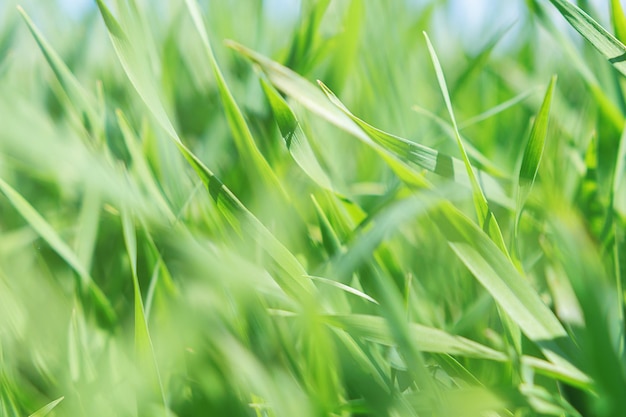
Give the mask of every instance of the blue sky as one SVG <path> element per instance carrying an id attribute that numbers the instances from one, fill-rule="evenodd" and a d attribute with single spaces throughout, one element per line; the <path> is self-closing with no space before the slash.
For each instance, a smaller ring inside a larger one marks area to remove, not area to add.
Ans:
<path id="1" fill-rule="evenodd" d="M 501 22 L 513 22 L 525 3 L 520 0 L 516 1 L 488 0 L 452 0 L 450 4 L 450 14 L 448 24 L 457 28 L 464 27 L 464 33 L 480 33 L 484 29 L 490 27 L 489 18 L 496 9 Z M 264 0 L 267 5 L 267 9 L 278 19 L 288 19 L 298 13 L 299 1 L 295 0 Z M 57 0 L 65 9 L 69 16 L 80 17 L 90 8 L 95 7 L 95 0 Z M 592 0 L 599 12 L 605 12 L 608 8 L 608 0 Z M 424 5 L 424 0 L 405 0 Z M 12 0 L 0 0 L 1 4 Z M 397 0 L 389 0 L 391 5 Z M 26 4 L 30 0 L 21 0 Z M 621 0 L 624 5 L 626 0 Z"/>

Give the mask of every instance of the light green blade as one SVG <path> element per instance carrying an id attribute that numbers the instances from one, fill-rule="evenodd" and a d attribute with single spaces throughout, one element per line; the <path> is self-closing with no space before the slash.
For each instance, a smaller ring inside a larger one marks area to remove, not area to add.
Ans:
<path id="1" fill-rule="evenodd" d="M 448 223 L 450 227 L 441 229 L 449 240 L 452 249 L 475 277 L 495 299 L 502 310 L 519 326 L 526 336 L 537 344 L 548 359 L 557 366 L 567 369 L 581 381 L 588 381 L 588 377 L 574 367 L 564 352 L 563 345 L 569 349 L 573 348 L 571 339 L 555 315 L 542 301 L 529 282 L 489 238 L 486 234 L 470 222 L 459 223 L 459 219 L 449 218 Z"/>
<path id="2" fill-rule="evenodd" d="M 500 352 L 465 338 L 453 335 L 441 330 L 413 323 L 409 327 L 409 331 L 419 350 L 425 352 L 455 355 L 499 361 L 506 361 L 506 356 Z M 334 315 L 326 317 L 330 325 L 343 329 L 353 336 L 363 337 L 371 341 L 388 346 L 394 346 L 395 342 L 389 328 L 389 324 L 383 317 L 370 315 L 350 314 L 352 315 Z"/>
<path id="3" fill-rule="evenodd" d="M 139 278 L 137 274 L 137 245 L 135 227 L 134 222 L 128 209 L 123 209 L 121 212 L 122 225 L 124 240 L 131 269 L 131 275 L 133 283 L 134 307 L 134 315 L 135 355 L 141 371 L 152 391 L 162 402 L 163 406 L 167 408 L 167 404 L 160 371 L 155 354 L 146 316 L 139 283 Z"/>
<path id="4" fill-rule="evenodd" d="M 548 124 L 552 99 L 556 83 L 557 77 L 553 76 L 548 87 L 541 107 L 533 124 L 528 141 L 525 148 L 518 176 L 517 206 L 515 228 L 514 235 L 517 236 L 519 222 L 524 205 L 534 184 L 543 152 L 548 131 Z"/>
<path id="5" fill-rule="evenodd" d="M 44 417 L 48 415 L 60 402 L 64 400 L 65 397 L 61 397 L 51 402 L 38 410 L 29 416 L 30 417 Z"/>
<path id="6" fill-rule="evenodd" d="M 498 222 L 490 208 L 482 188 L 475 174 L 464 145 L 458 127 L 452 106 L 447 86 L 441 65 L 433 46 L 427 34 L 424 31 L 424 34 L 431 59 L 432 60 L 439 85 L 452 125 L 455 136 L 470 183 L 473 194 L 473 198 L 479 225 L 486 230 L 490 236 L 501 250 L 508 256 L 508 252 Z"/>
<path id="7" fill-rule="evenodd" d="M 331 181 L 319 162 L 313 151 L 313 150 L 295 115 L 283 97 L 263 78 L 261 78 L 261 84 L 267 98 L 280 131 L 288 150 L 293 158 L 306 174 L 321 187 L 330 191 L 335 191 Z"/>
<path id="8" fill-rule="evenodd" d="M 617 39 L 603 27 L 585 12 L 575 5 L 565 0 L 549 0 L 559 11 L 576 31 L 577 31 L 586 39 L 622 74 L 626 76 L 626 46 Z"/>
<path id="9" fill-rule="evenodd" d="M 611 0 L 610 7 L 611 19 L 616 36 L 623 43 L 626 39 L 626 17 L 620 0 Z"/>

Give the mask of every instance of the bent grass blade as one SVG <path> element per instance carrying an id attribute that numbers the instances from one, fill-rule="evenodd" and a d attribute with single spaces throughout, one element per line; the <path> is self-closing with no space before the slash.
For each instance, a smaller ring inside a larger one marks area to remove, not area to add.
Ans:
<path id="1" fill-rule="evenodd" d="M 622 74 L 626 76 L 626 46 L 616 38 L 597 22 L 580 8 L 566 0 L 549 0 L 570 24 L 576 30 L 587 40 Z"/>
<path id="2" fill-rule="evenodd" d="M 329 94 L 328 99 L 310 82 L 298 74 L 268 58 L 233 41 L 228 41 L 227 45 L 261 67 L 270 82 L 278 89 L 311 111 L 370 146 L 374 143 L 387 152 L 386 156 L 380 155 L 392 166 L 395 162 L 390 162 L 389 157 L 397 161 L 406 161 L 426 170 L 453 180 L 465 186 L 470 186 L 469 178 L 463 167 L 463 162 L 457 159 L 420 144 L 381 131 L 371 126 L 364 131 L 363 127 L 368 125 L 349 112 L 346 108 L 327 87 L 321 85 L 324 93 Z M 488 186 L 487 192 L 489 196 L 505 207 L 513 207 L 512 203 L 508 200 L 494 178 L 480 171 L 478 175 Z M 426 184 L 421 180 L 421 186 Z"/>
<path id="3" fill-rule="evenodd" d="M 30 417 L 44 417 L 48 415 L 60 402 L 64 400 L 65 396 L 63 396 L 46 405 L 29 416 Z"/>

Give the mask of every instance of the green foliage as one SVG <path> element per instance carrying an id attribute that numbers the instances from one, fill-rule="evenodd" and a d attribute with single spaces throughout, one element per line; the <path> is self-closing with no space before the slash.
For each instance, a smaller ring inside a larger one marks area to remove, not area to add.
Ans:
<path id="1" fill-rule="evenodd" d="M 435 417 L 626 416 L 625 313 L 626 241 L 625 16 L 619 0 L 606 0 L 607 23 L 587 3 L 561 0 L 519 2 L 524 11 L 513 25 L 494 13 L 487 17 L 501 29 L 475 32 L 455 21 L 450 1 L 373 3 L 359 0 L 301 0 L 293 17 L 259 1 L 98 0 L 81 16 L 70 18 L 57 2 L 32 2 L 14 9 L 0 4 L 0 324 L 0 416 L 430 416 Z M 565 29 L 556 10 L 590 45 Z"/>

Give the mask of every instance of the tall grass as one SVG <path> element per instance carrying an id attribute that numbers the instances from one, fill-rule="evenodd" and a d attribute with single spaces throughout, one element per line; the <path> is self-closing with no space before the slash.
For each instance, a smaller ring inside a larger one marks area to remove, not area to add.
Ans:
<path id="1" fill-rule="evenodd" d="M 366 2 L 359 0 L 298 1 L 298 15 L 281 14 L 266 1 L 183 1 L 97 0 L 83 15 L 70 18 L 56 2 L 0 6 L 0 416 L 459 416 L 626 416 L 626 370 L 624 358 L 624 305 L 626 190 L 625 89 L 626 17 L 618 0 L 607 1 L 608 21 L 587 2 L 526 0 L 515 23 L 499 17 L 497 8 L 478 34 L 456 24 L 450 2 Z"/>

